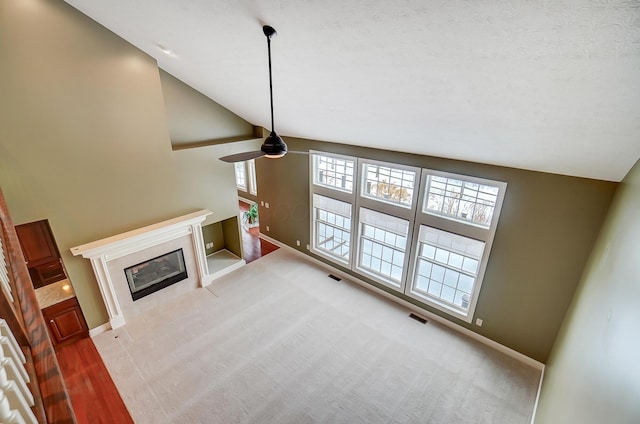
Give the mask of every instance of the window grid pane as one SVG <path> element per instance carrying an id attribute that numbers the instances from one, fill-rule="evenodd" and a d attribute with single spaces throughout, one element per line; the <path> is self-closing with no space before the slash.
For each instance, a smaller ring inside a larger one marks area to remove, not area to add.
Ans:
<path id="1" fill-rule="evenodd" d="M 255 166 L 255 160 L 251 160 L 247 161 L 249 175 L 249 179 L 250 193 L 253 195 L 257 196 L 257 180 Z"/>
<path id="2" fill-rule="evenodd" d="M 425 202 L 423 212 L 437 214 L 476 224 L 486 228 L 490 227 L 496 205 L 499 191 L 499 187 L 480 184 L 459 179 L 430 175 L 427 179 Z"/>
<path id="3" fill-rule="evenodd" d="M 243 162 L 238 162 L 234 163 L 235 170 L 236 184 L 238 188 L 244 191 L 246 191 L 247 187 L 246 182 L 246 178 L 245 163 Z"/>
<path id="4" fill-rule="evenodd" d="M 334 188 L 352 193 L 353 191 L 354 165 L 354 161 L 343 159 L 319 155 L 314 156 L 315 161 L 314 180 L 316 184 L 331 188 Z"/>
<path id="5" fill-rule="evenodd" d="M 410 207 L 412 202 L 415 178 L 416 174 L 412 171 L 408 171 L 389 167 L 370 164 L 365 164 L 363 172 L 363 194 L 367 197 L 378 199 L 406 207 Z"/>
<path id="6" fill-rule="evenodd" d="M 314 248 L 338 259 L 344 262 L 348 262 L 349 258 L 350 236 L 351 221 L 350 214 L 340 214 L 335 210 L 350 211 L 350 205 L 344 202 L 318 195 L 314 195 L 315 223 L 315 231 Z"/>
<path id="7" fill-rule="evenodd" d="M 406 243 L 398 247 L 398 240 L 406 240 L 406 235 L 397 234 L 383 229 L 377 228 L 369 224 L 361 223 L 361 244 L 360 267 L 364 268 L 373 273 L 391 280 L 399 286 L 401 280 L 404 262 Z"/>
<path id="8" fill-rule="evenodd" d="M 480 258 L 484 249 L 484 242 L 453 234 L 425 226 L 421 226 L 419 238 L 419 253 L 416 259 L 416 268 L 414 277 L 413 290 L 422 296 L 435 299 L 467 313 L 474 288 L 478 271 Z"/>

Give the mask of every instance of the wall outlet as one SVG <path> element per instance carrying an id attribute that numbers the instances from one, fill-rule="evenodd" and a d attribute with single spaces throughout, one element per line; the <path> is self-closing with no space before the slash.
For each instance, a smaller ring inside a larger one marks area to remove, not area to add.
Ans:
<path id="1" fill-rule="evenodd" d="M 268 209 L 269 207 L 269 203 L 267 202 L 266 201 L 264 205 L 265 207 L 266 208 Z"/>
<path id="2" fill-rule="evenodd" d="M 308 243 L 306 246 L 307 251 L 308 250 L 310 250 L 310 246 Z"/>
<path id="3" fill-rule="evenodd" d="M 482 326 L 483 324 L 483 320 L 479 318 L 477 318 L 476 321 L 476 325 L 478 326 Z"/>
<path id="4" fill-rule="evenodd" d="M 266 202 L 262 201 L 260 202 L 261 206 L 263 206 L 264 208 L 265 203 Z"/>
<path id="5" fill-rule="evenodd" d="M 269 232 L 270 230 L 269 226 L 266 226 L 266 231 Z"/>
<path id="6" fill-rule="evenodd" d="M 297 246 L 300 246 L 300 240 L 296 240 L 296 242 Z"/>

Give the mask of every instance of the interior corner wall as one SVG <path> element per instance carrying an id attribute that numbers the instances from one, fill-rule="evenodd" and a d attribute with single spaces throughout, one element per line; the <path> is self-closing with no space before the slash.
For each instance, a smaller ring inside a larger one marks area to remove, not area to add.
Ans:
<path id="1" fill-rule="evenodd" d="M 240 234 L 240 230 L 238 217 L 234 216 L 226 219 L 222 221 L 222 225 L 224 238 L 224 247 L 229 251 L 239 257 L 243 257 L 242 244 L 242 238 Z"/>
<path id="2" fill-rule="evenodd" d="M 223 231 L 222 222 L 216 222 L 202 227 L 203 238 L 205 245 L 209 243 L 213 243 L 213 247 L 205 249 L 205 254 L 210 255 L 220 250 L 224 249 L 224 233 Z"/>
<path id="3" fill-rule="evenodd" d="M 311 149 L 474 176 L 508 183 L 500 218 L 474 317 L 484 319 L 482 327 L 467 323 L 403 295 L 399 297 L 541 362 L 546 361 L 578 282 L 587 259 L 615 192 L 616 183 L 508 168 L 446 159 L 285 137 L 290 149 L 304 151 Z M 259 201 L 269 202 L 270 208 L 260 207 L 260 231 L 264 234 L 394 294 L 390 289 L 307 251 L 306 245 L 310 243 L 309 156 L 292 154 L 277 160 L 260 159 L 256 161 Z"/>
<path id="4" fill-rule="evenodd" d="M 536 424 L 574 423 L 589 424 L 631 424 L 640 422 L 640 367 L 638 363 L 640 356 L 640 340 L 638 336 L 640 325 L 640 161 L 638 161 L 619 186 L 605 224 L 592 253 L 547 365 L 535 420 Z"/>
<path id="5" fill-rule="evenodd" d="M 163 70 L 160 70 L 160 78 L 166 109 L 171 142 L 174 148 L 185 145 L 201 143 L 209 141 L 239 137 L 246 137 L 246 139 L 254 139 L 254 127 L 249 123 Z"/>
<path id="6" fill-rule="evenodd" d="M 89 261 L 69 254 L 71 247 L 202 209 L 213 211 L 205 224 L 237 216 L 237 200 L 233 165 L 218 161 L 218 157 L 253 148 L 255 143 L 244 142 L 172 152 L 158 68 L 155 60 L 63 2 L 38 0 L 6 0 L 0 2 L 0 171 L 0 180 L 14 223 L 19 224 L 48 218 L 89 328 L 93 328 L 107 322 L 107 315 Z"/>

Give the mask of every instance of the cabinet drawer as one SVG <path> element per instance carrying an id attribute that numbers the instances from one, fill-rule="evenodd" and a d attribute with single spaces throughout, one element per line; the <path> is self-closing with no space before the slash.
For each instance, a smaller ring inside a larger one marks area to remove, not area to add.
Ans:
<path id="1" fill-rule="evenodd" d="M 61 262 L 59 259 L 55 259 L 55 260 L 30 268 L 30 272 L 35 288 L 37 288 L 66 278 L 65 272 Z"/>

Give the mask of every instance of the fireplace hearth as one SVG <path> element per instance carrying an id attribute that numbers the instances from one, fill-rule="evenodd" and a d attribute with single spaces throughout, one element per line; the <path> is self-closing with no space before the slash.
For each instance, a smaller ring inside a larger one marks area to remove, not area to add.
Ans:
<path id="1" fill-rule="evenodd" d="M 173 251 L 153 258 L 129 267 L 124 270 L 131 294 L 133 300 L 135 301 L 178 282 L 188 278 L 182 249 L 178 249 Z"/>

